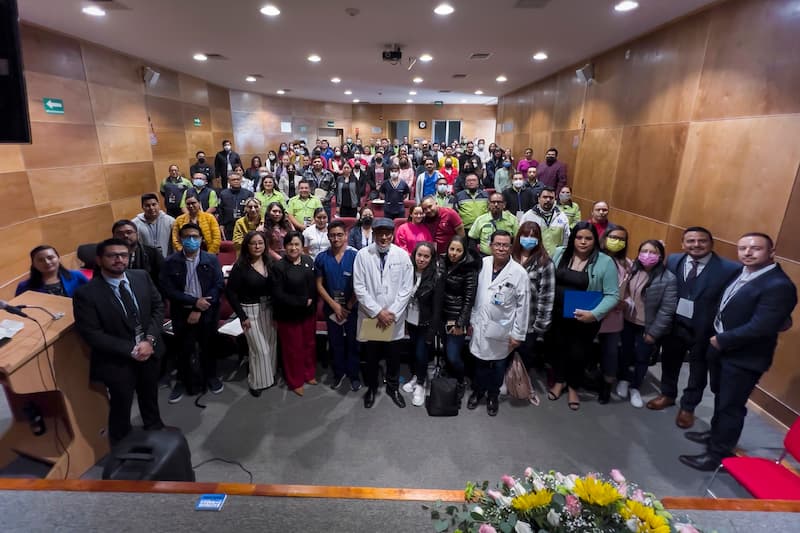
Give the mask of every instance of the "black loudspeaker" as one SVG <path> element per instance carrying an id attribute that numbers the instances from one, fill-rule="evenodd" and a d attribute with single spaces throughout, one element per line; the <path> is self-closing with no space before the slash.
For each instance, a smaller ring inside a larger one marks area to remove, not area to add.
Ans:
<path id="1" fill-rule="evenodd" d="M 31 136 L 26 91 L 21 52 L 19 22 L 17 7 L 17 0 L 0 0 L 0 118 L 0 143 L 31 143 Z"/>
<path id="2" fill-rule="evenodd" d="M 103 472 L 102 479 L 107 480 L 183 481 L 195 482 L 195 476 L 191 463 L 191 455 L 187 441 L 181 432 L 176 427 L 157 431 L 134 430 L 114 447 L 108 457 Z"/>

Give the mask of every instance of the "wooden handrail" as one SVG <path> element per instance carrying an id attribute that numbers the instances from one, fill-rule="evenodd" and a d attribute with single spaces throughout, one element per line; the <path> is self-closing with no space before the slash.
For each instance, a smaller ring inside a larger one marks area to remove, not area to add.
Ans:
<path id="1" fill-rule="evenodd" d="M 464 490 L 363 487 L 307 485 L 281 485 L 259 484 L 191 482 L 84 480 L 59 480 L 0 478 L 0 490 L 39 491 L 97 492 L 177 494 L 221 493 L 241 496 L 384 500 L 432 502 L 436 501 L 463 502 Z M 741 499 L 720 499 L 685 497 L 666 497 L 661 500 L 667 509 L 677 510 L 785 512 L 800 512 L 800 501 Z"/>

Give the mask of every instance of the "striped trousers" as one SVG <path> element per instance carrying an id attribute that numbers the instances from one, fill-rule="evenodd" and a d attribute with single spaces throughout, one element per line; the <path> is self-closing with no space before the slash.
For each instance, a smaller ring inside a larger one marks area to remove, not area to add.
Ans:
<path id="1" fill-rule="evenodd" d="M 257 304 L 242 304 L 243 309 L 247 315 L 251 326 L 245 334 L 249 350 L 249 368 L 248 383 L 251 389 L 264 389 L 274 384 L 275 380 L 277 361 L 277 335 L 272 319 L 272 313 L 266 298 L 262 298 L 261 302 Z"/>

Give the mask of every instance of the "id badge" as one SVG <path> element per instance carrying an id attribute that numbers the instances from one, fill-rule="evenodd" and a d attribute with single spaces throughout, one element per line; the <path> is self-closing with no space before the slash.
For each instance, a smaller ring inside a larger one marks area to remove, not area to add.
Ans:
<path id="1" fill-rule="evenodd" d="M 170 194 L 168 200 L 168 204 L 173 205 L 176 203 L 176 198 L 174 194 Z"/>
<path id="2" fill-rule="evenodd" d="M 503 293 L 495 293 L 492 299 L 492 304 L 502 306 L 504 303 L 504 298 L 502 294 Z"/>
<path id="3" fill-rule="evenodd" d="M 312 220 L 310 217 L 305 217 L 304 219 L 304 223 L 305 227 L 310 227 Z"/>
<path id="4" fill-rule="evenodd" d="M 693 319 L 694 301 L 683 298 L 680 298 L 678 302 L 676 313 L 678 315 L 688 319 Z"/>

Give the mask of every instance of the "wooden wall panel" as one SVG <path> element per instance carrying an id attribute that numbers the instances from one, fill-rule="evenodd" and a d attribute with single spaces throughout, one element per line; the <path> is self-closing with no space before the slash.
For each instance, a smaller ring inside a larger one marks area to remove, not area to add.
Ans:
<path id="1" fill-rule="evenodd" d="M 86 82 L 82 80 L 77 80 L 29 71 L 25 75 L 30 121 L 43 122 L 93 124 L 94 120 L 92 107 Z M 64 110 L 64 115 L 46 114 L 43 102 L 44 97 L 53 98 L 59 98 L 63 100 Z"/>
<path id="2" fill-rule="evenodd" d="M 0 240 L 3 244 L 3 252 L 0 256 L 0 279 L 5 284 L 7 280 L 16 279 L 30 269 L 29 251 L 36 246 L 44 242 L 41 229 L 41 219 L 31 219 L 11 226 L 0 228 Z M 59 241 L 53 241 L 49 244 L 57 247 L 61 253 L 68 251 Z"/>
<path id="3" fill-rule="evenodd" d="M 211 129 L 218 131 L 225 130 L 230 132 L 233 128 L 230 108 L 221 108 L 213 107 L 210 108 L 211 122 Z"/>
<path id="4" fill-rule="evenodd" d="M 151 67 L 158 71 L 160 75 L 159 79 L 155 86 L 146 86 L 145 91 L 148 96 L 167 98 L 175 100 L 180 100 L 180 95 L 179 76 L 177 72 L 167 69 L 159 67 Z"/>
<path id="5" fill-rule="evenodd" d="M 26 73 L 33 72 L 48 74 L 74 80 L 86 80 L 82 57 L 80 43 L 75 39 L 23 24 L 21 28 L 21 41 L 23 53 L 23 60 Z"/>
<path id="6" fill-rule="evenodd" d="M 154 159 L 174 160 L 173 162 L 183 161 L 186 157 L 188 153 L 188 148 L 186 134 L 183 130 L 156 130 L 157 143 L 151 146 L 151 150 Z"/>
<path id="7" fill-rule="evenodd" d="M 231 103 L 228 89 L 218 86 L 212 84 L 208 84 L 208 105 L 213 108 L 217 108 L 231 110 Z"/>
<path id="8" fill-rule="evenodd" d="M 800 143 L 785 143 L 786 139 L 800 138 L 800 114 L 771 117 L 692 123 L 689 130 L 671 222 L 679 226 L 702 225 L 709 227 L 722 238 L 734 241 L 743 233 L 749 231 L 762 231 L 775 236 L 779 232 L 800 160 Z M 764 199 L 764 204 L 756 203 L 755 199 Z"/>
<path id="9" fill-rule="evenodd" d="M 597 201 L 604 198 L 611 203 L 611 193 L 614 189 L 614 182 L 617 171 L 617 163 L 622 137 L 622 129 L 600 129 L 596 130 L 588 130 L 584 137 L 570 181 L 572 185 L 574 194 Z"/>
<path id="10" fill-rule="evenodd" d="M 797 59 L 800 54 L 800 21 L 796 4 L 788 0 L 763 0 L 759 1 L 735 0 L 720 5 L 714 10 L 706 56 L 694 119 L 793 113 L 800 113 L 800 70 Z"/>
<path id="11" fill-rule="evenodd" d="M 23 171 L 19 172 L 4 173 L 0 174 L 0 183 L 2 183 L 3 196 L 8 199 L 0 211 L 0 227 L 9 226 L 21 221 L 36 217 L 37 215 L 33 198 L 33 194 L 30 187 L 27 173 Z"/>
<path id="12" fill-rule="evenodd" d="M 262 103 L 262 95 L 248 92 L 231 90 L 230 93 L 231 111 L 235 112 L 240 111 L 251 112 L 255 112 L 259 111 L 263 108 Z"/>
<path id="13" fill-rule="evenodd" d="M 97 131 L 100 149 L 104 163 L 119 163 L 148 160 L 152 159 L 151 147 L 147 128 L 111 126 L 97 125 Z"/>
<path id="14" fill-rule="evenodd" d="M 125 219 L 131 220 L 138 214 L 142 212 L 140 196 L 132 196 L 130 197 L 111 201 L 112 217 L 114 221 Z M 109 235 L 110 233 L 110 226 L 109 228 Z"/>
<path id="15" fill-rule="evenodd" d="M 109 165 L 105 165 L 105 174 L 108 196 L 111 201 L 143 194 L 145 192 L 157 192 L 152 190 L 153 184 L 155 179 L 154 169 L 152 163 L 148 162 L 125 163 Z"/>
<path id="16" fill-rule="evenodd" d="M 265 143 L 263 127 L 258 113 L 234 111 L 232 115 L 237 151 L 242 152 L 260 152 L 264 147 Z M 315 131 L 312 135 L 316 135 Z"/>
<path id="17" fill-rule="evenodd" d="M 81 166 L 101 163 L 96 129 L 93 125 L 64 124 L 31 122 L 33 144 L 27 145 L 22 145 L 21 149 L 26 169 L 48 168 L 58 165 L 64 164 L 63 159 L 67 153 L 69 157 L 68 165 Z"/>
<path id="18" fill-rule="evenodd" d="M 549 131 L 553 129 L 553 121 L 557 91 L 557 78 L 553 76 L 535 84 L 532 88 L 533 99 L 532 106 L 532 117 L 530 121 L 530 126 L 533 133 L 544 131 Z"/>
<path id="19" fill-rule="evenodd" d="M 211 117 L 209 108 L 193 104 L 182 103 L 183 123 L 183 127 L 188 131 L 211 131 Z M 201 122 L 199 126 L 195 126 L 193 123 L 194 118 L 199 118 Z"/>
<path id="20" fill-rule="evenodd" d="M 561 72 L 557 77 L 557 84 L 555 106 L 554 111 L 553 130 L 567 130 L 580 128 L 582 116 L 584 96 L 587 90 L 587 86 L 577 78 L 573 67 Z"/>
<path id="21" fill-rule="evenodd" d="M 103 203 L 109 201 L 104 171 L 101 165 L 81 167 L 74 167 L 66 171 L 62 168 L 44 169 L 37 170 L 30 181 L 30 187 L 38 216 L 41 217 Z"/>
<path id="22" fill-rule="evenodd" d="M 144 97 L 141 93 L 90 83 L 89 88 L 95 123 L 99 125 L 147 127 L 147 114 Z"/>
<path id="23" fill-rule="evenodd" d="M 551 147 L 551 135 L 550 131 L 538 131 L 530 135 L 530 145 L 534 151 L 534 158 L 538 160 L 543 160 L 547 150 Z M 491 139 L 492 135 L 486 138 Z M 487 141 L 487 143 L 491 141 Z"/>
<path id="24" fill-rule="evenodd" d="M 112 210 L 109 202 L 104 204 L 41 218 L 43 242 L 58 243 L 59 251 L 70 252 L 77 249 L 78 245 L 85 243 L 97 242 L 109 237 L 113 220 Z"/>
<path id="25" fill-rule="evenodd" d="M 213 142 L 213 137 L 211 132 L 195 131 L 186 131 L 187 145 L 187 150 L 186 155 L 193 158 L 197 151 L 202 150 L 206 151 L 207 159 L 211 158 L 212 160 L 210 164 L 213 166 L 213 157 L 217 150 Z"/>
<path id="26" fill-rule="evenodd" d="M 180 72 L 179 77 L 180 96 L 182 101 L 200 106 L 208 107 L 209 103 L 209 99 L 207 85 L 206 81 L 181 73 Z"/>
<path id="27" fill-rule="evenodd" d="M 235 142 L 234 131 L 212 131 L 213 145 L 211 149 L 206 153 L 207 157 L 211 159 L 212 163 L 208 163 L 213 165 L 213 158 L 218 151 L 221 150 L 223 140 L 230 140 L 231 142 Z M 237 152 L 240 152 L 242 149 L 236 145 L 234 145 Z"/>
<path id="28" fill-rule="evenodd" d="M 638 247 L 644 240 L 651 239 L 666 240 L 668 232 L 668 224 L 637 215 L 628 211 L 617 209 L 612 206 L 609 215 L 609 220 L 613 223 L 624 226 L 629 231 L 628 257 L 634 257 L 637 253 Z M 585 210 L 584 218 L 588 218 L 591 214 L 591 205 L 587 204 Z"/>
<path id="29" fill-rule="evenodd" d="M 144 93 L 144 84 L 142 70 L 143 63 L 135 58 L 92 44 L 83 41 L 81 45 L 87 81 L 94 83 L 140 93 Z"/>
<path id="30" fill-rule="evenodd" d="M 0 144 L 0 172 L 25 171 L 25 166 L 20 145 L 6 145 Z"/>
<path id="31" fill-rule="evenodd" d="M 688 130 L 688 123 L 624 127 L 616 171 L 616 176 L 611 197 L 614 206 L 651 218 L 664 221 L 669 220 L 680 170 L 681 160 Z"/>
<path id="32" fill-rule="evenodd" d="M 606 53 L 599 57 L 592 60 L 595 66 L 595 79 L 587 90 L 586 113 L 588 128 L 607 128 L 621 126 L 625 124 L 628 111 L 628 100 L 631 90 L 630 81 L 632 77 L 630 61 L 625 59 L 625 48 L 617 48 Z"/>
<path id="33" fill-rule="evenodd" d="M 788 204 L 778 237 L 776 243 L 778 254 L 796 261 L 800 261 L 800 166 L 798 166 L 798 170 L 795 176 L 793 189 Z"/>
<path id="34" fill-rule="evenodd" d="M 147 111 L 149 114 L 154 130 L 158 134 L 165 129 L 182 130 L 184 126 L 184 119 L 181 105 L 176 101 L 166 98 L 162 98 L 148 95 L 145 99 Z"/>

